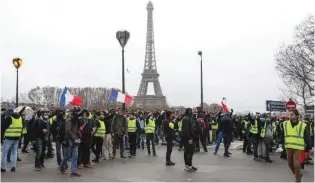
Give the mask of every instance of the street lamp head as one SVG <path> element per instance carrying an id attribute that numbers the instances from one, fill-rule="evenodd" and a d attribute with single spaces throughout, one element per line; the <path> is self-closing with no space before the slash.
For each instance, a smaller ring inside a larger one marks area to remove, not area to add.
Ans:
<path id="1" fill-rule="evenodd" d="M 128 41 L 130 36 L 130 33 L 129 32 L 125 30 L 126 31 L 117 31 L 116 33 L 116 37 L 120 44 L 122 48 L 124 48 Z"/>
<path id="2" fill-rule="evenodd" d="M 19 69 L 22 64 L 22 59 L 18 58 L 14 58 L 13 60 L 13 64 L 16 69 Z"/>
<path id="3" fill-rule="evenodd" d="M 198 51 L 198 55 L 202 56 L 202 51 Z"/>

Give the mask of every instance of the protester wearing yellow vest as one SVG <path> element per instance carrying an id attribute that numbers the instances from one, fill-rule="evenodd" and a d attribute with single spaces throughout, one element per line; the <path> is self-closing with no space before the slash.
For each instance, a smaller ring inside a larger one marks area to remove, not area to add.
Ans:
<path id="1" fill-rule="evenodd" d="M 4 138 L 5 138 L 2 151 L 1 168 L 1 172 L 6 172 L 7 155 L 8 156 L 12 155 L 10 154 L 12 153 L 8 154 L 9 150 L 11 149 L 13 155 L 11 172 L 15 172 L 16 166 L 18 165 L 16 164 L 18 156 L 17 154 L 18 148 L 19 139 L 20 139 L 22 132 L 23 125 L 22 118 L 18 113 L 14 113 L 13 109 L 8 109 L 7 112 L 7 116 L 5 119 L 5 121 L 1 121 L 1 123 L 4 123 L 2 127 L 5 127 L 5 131 Z"/>
<path id="2" fill-rule="evenodd" d="M 95 156 L 95 159 L 92 160 L 92 162 L 99 162 L 101 152 L 103 143 L 103 139 L 105 135 L 105 130 L 104 115 L 103 117 L 100 111 L 96 112 L 95 127 L 96 129 L 94 135 L 93 133 L 91 149 Z M 96 149 L 95 147 L 96 145 Z"/>
<path id="3" fill-rule="evenodd" d="M 251 142 L 248 144 L 253 143 L 254 156 L 254 160 L 258 160 L 258 148 L 260 137 L 261 126 L 260 117 L 258 114 L 255 118 L 256 119 L 251 118 L 251 117 L 249 114 L 248 117 L 250 120 L 250 124 L 249 137 Z"/>
<path id="4" fill-rule="evenodd" d="M 284 145 L 286 149 L 288 162 L 290 168 L 292 172 L 295 176 L 296 182 L 300 182 L 302 177 L 300 163 L 300 155 L 302 151 L 311 149 L 310 145 L 309 136 L 309 130 L 305 127 L 307 127 L 307 125 L 301 121 L 299 121 L 299 112 L 295 109 L 290 111 L 289 116 L 289 120 L 284 122 L 283 125 L 283 132 L 281 135 L 281 141 Z"/>
<path id="5" fill-rule="evenodd" d="M 264 161 L 270 163 L 274 162 L 270 159 L 269 155 L 272 144 L 273 138 L 273 134 L 272 125 L 270 119 L 266 119 L 265 123 L 261 131 L 260 135 L 265 146 L 265 154 L 266 152 L 264 159 L 266 160 Z"/>
<path id="6" fill-rule="evenodd" d="M 152 144 L 153 157 L 154 156 L 156 156 L 155 145 L 155 121 L 152 115 L 152 113 L 150 113 L 146 120 L 145 132 L 146 136 L 146 142 L 148 154 L 149 156 L 151 155 L 150 144 Z"/>
<path id="7" fill-rule="evenodd" d="M 182 121 L 180 118 L 177 125 L 178 127 L 178 136 L 181 137 L 182 133 Z M 179 149 L 177 150 L 181 151 L 182 149 L 183 143 L 182 145 L 182 140 L 180 140 L 179 145 Z"/>
<path id="8" fill-rule="evenodd" d="M 212 143 L 216 143 L 217 139 L 217 134 L 218 126 L 219 126 L 217 121 L 216 120 L 212 120 L 211 124 L 212 136 Z"/>
<path id="9" fill-rule="evenodd" d="M 244 117 L 246 118 L 243 120 L 241 124 L 242 132 L 243 140 L 244 138 L 243 145 L 243 152 L 248 154 L 248 155 L 252 154 L 251 149 L 251 144 L 249 143 L 248 134 L 248 125 L 249 127 L 248 117 Z"/>
<path id="10" fill-rule="evenodd" d="M 137 132 L 140 127 L 139 122 L 134 118 L 134 114 L 132 113 L 130 113 L 128 123 L 128 134 L 130 149 L 129 158 L 135 157 L 136 156 L 137 142 Z"/>
<path id="11" fill-rule="evenodd" d="M 175 125 L 172 119 L 171 118 L 172 113 L 171 111 L 167 111 L 165 112 L 166 116 L 164 121 L 163 119 L 163 126 L 165 138 L 167 143 L 166 160 L 166 166 L 173 166 L 176 164 L 171 161 L 171 156 L 173 145 L 173 140 L 175 140 Z"/>

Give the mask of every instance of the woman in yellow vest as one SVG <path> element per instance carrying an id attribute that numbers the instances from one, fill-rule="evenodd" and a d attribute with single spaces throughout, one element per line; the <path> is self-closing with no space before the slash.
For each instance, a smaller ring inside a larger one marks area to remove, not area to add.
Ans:
<path id="1" fill-rule="evenodd" d="M 283 132 L 281 135 L 281 141 L 284 145 L 286 149 L 288 162 L 290 168 L 292 172 L 295 176 L 296 182 L 300 182 L 302 177 L 300 163 L 300 155 L 302 151 L 306 150 L 310 150 L 309 132 L 307 128 L 306 127 L 307 125 L 301 121 L 299 121 L 299 112 L 295 109 L 289 111 L 289 120 L 284 122 L 283 125 Z"/>
<path id="2" fill-rule="evenodd" d="M 137 132 L 140 128 L 140 124 L 139 123 L 135 118 L 133 113 L 131 113 L 129 114 L 128 125 L 128 136 L 130 148 L 130 151 L 129 158 L 135 157 L 136 156 L 137 142 Z"/>
<path id="3" fill-rule="evenodd" d="M 92 141 L 91 149 L 94 154 L 95 154 L 95 159 L 91 161 L 93 162 L 99 162 L 99 160 L 102 148 L 103 143 L 103 139 L 105 135 L 105 130 L 104 115 L 103 117 L 100 111 L 99 111 L 97 112 L 96 113 L 96 118 L 94 123 L 95 127 L 95 133 L 93 134 Z M 96 149 L 95 147 L 96 145 Z"/>

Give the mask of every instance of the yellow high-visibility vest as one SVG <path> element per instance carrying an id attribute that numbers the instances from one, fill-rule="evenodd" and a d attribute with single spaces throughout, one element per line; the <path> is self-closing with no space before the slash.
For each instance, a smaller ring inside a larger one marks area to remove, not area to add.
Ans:
<path id="1" fill-rule="evenodd" d="M 245 121 L 244 119 L 244 127 L 246 130 L 242 130 L 242 133 L 245 134 L 247 129 L 248 125 L 248 121 Z"/>
<path id="2" fill-rule="evenodd" d="M 266 126 L 267 122 L 265 122 L 264 126 L 261 130 L 261 133 L 260 135 L 263 139 L 266 135 L 266 131 L 267 125 Z"/>
<path id="3" fill-rule="evenodd" d="M 212 131 L 213 130 L 217 130 L 218 128 L 218 123 L 213 120 L 211 126 Z"/>
<path id="4" fill-rule="evenodd" d="M 136 132 L 136 121 L 134 118 L 133 120 L 129 120 L 128 123 L 128 132 Z"/>
<path id="5" fill-rule="evenodd" d="M 149 123 L 145 126 L 145 133 L 154 133 L 155 131 L 155 121 L 153 119 L 149 119 Z"/>
<path id="6" fill-rule="evenodd" d="M 11 116 L 12 122 L 12 124 L 6 129 L 5 133 L 5 137 L 21 137 L 22 130 L 23 126 L 22 118 L 20 117 L 17 119 L 16 119 Z"/>
<path id="7" fill-rule="evenodd" d="M 284 127 L 284 132 L 285 140 L 284 138 L 285 144 L 285 148 L 290 149 L 300 150 L 304 150 L 305 149 L 304 136 L 304 132 L 307 125 L 304 123 L 300 121 L 299 121 L 297 125 L 293 127 L 292 126 L 290 121 L 285 121 L 284 124 L 283 129 Z"/>
<path id="8" fill-rule="evenodd" d="M 258 123 L 256 119 L 255 121 L 255 125 L 253 126 L 251 126 L 250 132 L 253 134 L 258 134 Z"/>
<path id="9" fill-rule="evenodd" d="M 56 119 L 56 115 L 55 115 L 49 119 L 50 125 L 50 127 L 55 119 Z"/>
<path id="10" fill-rule="evenodd" d="M 179 121 L 178 124 L 178 131 L 182 131 L 182 121 Z"/>
<path id="11" fill-rule="evenodd" d="M 92 117 L 93 117 L 91 113 L 89 113 L 88 119 L 92 119 Z"/>
<path id="12" fill-rule="evenodd" d="M 27 127 L 23 127 L 22 132 L 23 135 L 27 134 Z"/>
<path id="13" fill-rule="evenodd" d="M 174 125 L 175 126 L 173 122 L 169 122 L 169 126 L 168 124 L 169 128 L 174 129 Z"/>
<path id="14" fill-rule="evenodd" d="M 98 127 L 94 135 L 96 137 L 104 137 L 105 135 L 105 125 L 104 121 L 98 120 L 100 124 L 100 125 L 99 129 Z"/>

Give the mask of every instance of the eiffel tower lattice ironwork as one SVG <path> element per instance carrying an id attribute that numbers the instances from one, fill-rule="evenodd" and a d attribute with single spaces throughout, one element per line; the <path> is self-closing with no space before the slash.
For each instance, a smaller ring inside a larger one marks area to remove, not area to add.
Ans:
<path id="1" fill-rule="evenodd" d="M 153 5 L 151 1 L 147 4 L 148 17 L 147 22 L 146 48 L 144 68 L 140 85 L 137 96 L 135 98 L 135 103 L 136 107 L 151 108 L 159 108 L 161 109 L 167 107 L 166 97 L 164 96 L 163 95 L 161 87 L 159 80 L 159 75 L 157 71 L 155 53 L 154 39 L 153 22 Z M 153 83 L 155 95 L 147 95 L 148 87 L 149 83 Z"/>

